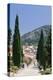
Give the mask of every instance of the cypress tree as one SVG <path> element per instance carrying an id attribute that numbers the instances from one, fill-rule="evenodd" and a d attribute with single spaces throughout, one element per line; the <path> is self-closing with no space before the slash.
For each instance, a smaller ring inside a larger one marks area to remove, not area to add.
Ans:
<path id="1" fill-rule="evenodd" d="M 41 29 L 40 39 L 38 44 L 37 53 L 37 57 L 36 57 L 39 62 L 41 55 L 41 54 L 43 50 L 42 47 L 43 49 L 43 42 L 44 44 L 43 35 L 43 31 Z"/>
<path id="2" fill-rule="evenodd" d="M 15 25 L 15 27 L 13 39 L 13 61 L 14 65 L 20 67 L 20 60 L 21 56 L 20 58 L 21 53 L 21 49 L 20 38 L 19 25 L 19 21 L 18 16 L 16 16 Z"/>
<path id="3" fill-rule="evenodd" d="M 9 73 L 8 72 L 8 76 L 10 76 L 10 47 L 11 35 L 11 30 L 9 26 L 8 29 L 8 60 L 7 61 L 8 67 L 7 68 L 9 69 L 7 69 Z"/>
<path id="4" fill-rule="evenodd" d="M 20 55 L 21 59 L 21 62 L 20 60 L 22 66 L 23 62 L 23 55 L 24 57 L 23 52 L 23 48 L 21 46 L 21 57 Z"/>
<path id="5" fill-rule="evenodd" d="M 46 48 L 48 53 L 47 58 L 48 58 L 47 63 L 48 61 L 48 66 L 51 66 L 51 28 L 47 39 L 46 46 Z"/>
<path id="6" fill-rule="evenodd" d="M 36 55 L 37 60 L 41 67 L 42 66 L 44 70 L 45 68 L 45 57 L 46 53 L 45 55 L 44 45 L 44 41 L 43 30 L 41 30 L 40 39 L 38 44 L 37 53 L 37 57 Z"/>
<path id="7" fill-rule="evenodd" d="M 10 66 L 10 47 L 11 35 L 11 30 L 9 26 L 8 29 L 8 73 L 10 70 L 9 71 Z"/>
<path id="8" fill-rule="evenodd" d="M 10 76 L 10 48 L 11 36 L 12 35 L 10 27 L 10 4 L 8 4 L 8 33 L 7 44 L 7 48 L 8 52 L 7 57 L 7 66 L 8 76 Z"/>

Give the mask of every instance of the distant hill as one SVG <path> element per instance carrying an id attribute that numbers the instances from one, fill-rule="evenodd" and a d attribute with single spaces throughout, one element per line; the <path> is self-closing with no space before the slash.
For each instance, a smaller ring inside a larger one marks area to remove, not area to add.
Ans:
<path id="1" fill-rule="evenodd" d="M 25 34 L 21 37 L 22 41 L 22 45 L 23 43 L 24 45 L 27 44 L 31 45 L 30 44 L 38 45 L 38 42 L 40 37 L 41 29 L 43 30 L 44 38 L 46 40 L 49 32 L 51 28 L 51 25 L 46 25 L 42 26 L 32 31 Z"/>

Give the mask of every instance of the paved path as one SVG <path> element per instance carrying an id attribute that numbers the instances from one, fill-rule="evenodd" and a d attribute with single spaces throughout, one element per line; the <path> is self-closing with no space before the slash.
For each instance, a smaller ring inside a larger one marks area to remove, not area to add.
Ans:
<path id="1" fill-rule="evenodd" d="M 18 76 L 30 76 L 41 75 L 37 66 L 36 64 L 34 67 L 33 61 L 29 66 L 21 69 L 15 74 L 16 78 Z"/>

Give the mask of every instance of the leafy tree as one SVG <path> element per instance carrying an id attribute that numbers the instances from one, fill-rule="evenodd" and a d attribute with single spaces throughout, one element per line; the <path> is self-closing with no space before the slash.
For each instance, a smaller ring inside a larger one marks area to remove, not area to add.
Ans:
<path id="1" fill-rule="evenodd" d="M 18 16 L 16 16 L 15 25 L 15 27 L 13 39 L 13 59 L 14 65 L 20 67 L 21 57 L 21 43 L 20 38 L 19 25 L 19 21 Z"/>

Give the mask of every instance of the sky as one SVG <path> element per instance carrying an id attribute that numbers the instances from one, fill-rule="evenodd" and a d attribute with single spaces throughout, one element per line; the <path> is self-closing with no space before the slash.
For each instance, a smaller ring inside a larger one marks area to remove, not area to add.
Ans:
<path id="1" fill-rule="evenodd" d="M 48 25 L 52 24 L 51 23 L 51 6 L 46 6 L 34 5 L 20 4 L 10 4 L 10 27 L 13 33 L 15 26 L 15 19 L 17 14 L 19 17 L 19 24 L 20 34 L 22 35 L 35 29 L 41 26 Z"/>

